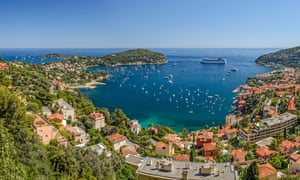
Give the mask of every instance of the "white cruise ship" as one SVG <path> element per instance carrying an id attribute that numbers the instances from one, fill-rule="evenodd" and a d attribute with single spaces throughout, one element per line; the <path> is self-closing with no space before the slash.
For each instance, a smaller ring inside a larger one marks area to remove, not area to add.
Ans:
<path id="1" fill-rule="evenodd" d="M 226 64 L 226 59 L 224 58 L 205 58 L 200 61 L 200 62 L 204 64 Z"/>

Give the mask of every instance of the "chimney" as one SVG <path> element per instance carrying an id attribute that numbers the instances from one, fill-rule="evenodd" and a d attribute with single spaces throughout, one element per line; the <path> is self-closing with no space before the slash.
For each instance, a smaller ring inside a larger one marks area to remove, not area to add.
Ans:
<path id="1" fill-rule="evenodd" d="M 182 180 L 188 180 L 188 171 L 187 170 L 183 170 L 182 173 Z"/>

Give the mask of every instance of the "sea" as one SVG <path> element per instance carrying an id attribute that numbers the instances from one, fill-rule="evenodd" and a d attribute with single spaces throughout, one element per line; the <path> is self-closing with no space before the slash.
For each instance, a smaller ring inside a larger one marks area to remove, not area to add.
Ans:
<path id="1" fill-rule="evenodd" d="M 225 116 L 234 112 L 232 104 L 236 96 L 232 91 L 246 81 L 248 77 L 253 77 L 257 74 L 260 74 L 272 71 L 273 69 L 256 65 L 254 60 L 261 55 L 275 51 L 279 49 L 269 48 L 224 48 L 208 48 L 195 49 L 185 48 L 150 48 L 150 50 L 163 53 L 166 57 L 169 63 L 161 65 L 145 65 L 129 66 L 107 67 L 94 67 L 87 70 L 92 71 L 106 71 L 110 73 L 112 77 L 105 81 L 105 85 L 99 85 L 93 89 L 77 89 L 83 94 L 91 99 L 96 106 L 101 107 L 105 107 L 112 111 L 120 107 L 130 119 L 137 119 L 145 129 L 149 123 L 165 125 L 178 132 L 185 128 L 189 130 L 195 130 L 203 128 L 207 126 L 225 124 Z M 0 57 L 9 61 L 23 61 L 41 65 L 47 62 L 57 61 L 58 59 L 46 58 L 40 55 L 48 53 L 59 53 L 69 55 L 98 56 L 99 57 L 116 52 L 120 52 L 129 49 L 121 48 L 102 49 L 94 48 L 92 49 L 0 49 Z M 227 59 L 227 64 L 201 64 L 200 61 L 204 58 L 219 58 L 219 57 Z"/>

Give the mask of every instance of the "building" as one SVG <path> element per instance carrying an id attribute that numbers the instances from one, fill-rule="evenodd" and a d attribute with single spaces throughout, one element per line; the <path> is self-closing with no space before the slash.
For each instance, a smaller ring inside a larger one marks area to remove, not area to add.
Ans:
<path id="1" fill-rule="evenodd" d="M 242 149 L 237 149 L 239 150 L 232 150 L 231 153 L 233 163 L 245 162 L 245 158 L 246 154 Z"/>
<path id="2" fill-rule="evenodd" d="M 126 157 L 126 156 L 130 154 L 133 155 L 138 155 L 138 154 L 135 147 L 127 146 L 120 148 L 121 154 Z"/>
<path id="3" fill-rule="evenodd" d="M 298 154 L 291 154 L 291 156 L 290 154 L 288 158 L 289 160 L 289 169 L 293 171 L 294 172 L 299 172 L 300 170 L 300 155 Z"/>
<path id="4" fill-rule="evenodd" d="M 155 151 L 153 151 L 157 154 L 163 155 L 166 156 L 172 156 L 174 153 L 174 148 L 172 144 L 173 143 L 169 143 L 157 142 L 155 145 Z"/>
<path id="5" fill-rule="evenodd" d="M 47 117 L 48 120 L 51 121 L 56 121 L 61 123 L 64 118 L 62 114 L 56 113 L 54 114 L 52 114 Z"/>
<path id="6" fill-rule="evenodd" d="M 105 117 L 102 113 L 98 112 L 94 112 L 90 114 L 90 116 L 93 122 L 93 127 L 98 130 L 101 130 L 101 128 L 105 127 L 106 123 L 105 125 Z"/>
<path id="7" fill-rule="evenodd" d="M 109 141 L 112 146 L 113 146 L 115 151 L 121 150 L 120 149 L 121 147 L 125 145 L 126 145 L 126 137 L 117 133 L 116 133 L 114 134 L 113 134 L 109 136 L 106 137 Z"/>
<path id="8" fill-rule="evenodd" d="M 59 110 L 61 111 L 63 116 L 65 120 L 68 120 L 75 121 L 75 109 L 70 105 L 62 99 L 57 99 L 59 100 L 54 101 L 53 106 L 58 106 Z"/>
<path id="9" fill-rule="evenodd" d="M 210 159 L 211 160 L 215 159 L 215 158 L 217 154 L 216 147 L 216 143 L 206 143 L 204 144 L 203 145 L 203 156 L 207 157 L 206 158 L 206 159 Z"/>
<path id="10" fill-rule="evenodd" d="M 42 143 L 46 145 L 50 144 L 51 140 L 57 139 L 58 143 L 62 145 L 67 146 L 67 140 L 60 134 L 56 128 L 49 124 L 43 119 L 38 115 L 34 115 L 34 125 L 33 123 L 34 130 L 38 135 L 41 139 Z"/>
<path id="11" fill-rule="evenodd" d="M 279 150 L 281 154 L 287 154 L 292 153 L 300 149 L 300 143 L 298 142 L 294 142 L 286 140 L 282 141 L 279 145 Z"/>
<path id="12" fill-rule="evenodd" d="M 90 146 L 86 147 L 89 149 L 96 152 L 98 155 L 102 155 L 106 150 L 106 146 L 104 144 L 100 143 Z"/>
<path id="13" fill-rule="evenodd" d="M 277 171 L 271 164 L 267 163 L 267 164 L 258 165 L 259 175 L 259 180 L 277 180 Z"/>
<path id="14" fill-rule="evenodd" d="M 9 68 L 9 66 L 5 63 L 0 63 L 0 70 L 8 70 Z"/>
<path id="15" fill-rule="evenodd" d="M 189 162 L 190 160 L 190 155 L 188 154 L 176 154 L 172 157 L 174 161 L 175 160 L 178 161 L 182 161 Z"/>
<path id="16" fill-rule="evenodd" d="M 203 131 L 202 131 L 198 133 L 196 137 L 196 146 L 200 148 L 201 147 L 203 147 L 203 144 L 206 143 L 212 143 L 213 141 L 213 132 Z"/>
<path id="17" fill-rule="evenodd" d="M 276 117 L 275 117 L 264 119 L 259 123 L 255 123 L 253 124 L 253 128 L 246 128 L 240 129 L 239 134 L 240 139 L 248 141 L 253 143 L 262 139 L 279 134 L 279 133 L 286 134 L 290 129 L 298 124 L 297 116 L 288 112 L 286 112 Z"/>
<path id="18" fill-rule="evenodd" d="M 212 180 L 210 179 L 219 180 L 238 180 L 238 173 L 234 170 L 233 166 L 228 163 L 207 163 L 189 162 L 172 160 L 164 159 L 153 158 L 149 157 L 143 158 L 135 156 L 128 155 L 125 160 L 126 163 L 136 167 L 136 173 L 139 180 Z"/>
<path id="19" fill-rule="evenodd" d="M 90 139 L 89 134 L 85 132 L 82 128 L 75 126 L 69 126 L 69 125 L 65 127 L 66 131 L 70 132 L 72 136 L 72 139 L 76 141 L 75 142 L 82 144 L 86 144 Z"/>
<path id="20" fill-rule="evenodd" d="M 130 122 L 131 130 L 133 133 L 138 134 L 139 134 L 141 130 L 141 126 L 138 122 L 138 120 L 131 120 Z"/>
<path id="21" fill-rule="evenodd" d="M 256 154 L 259 160 L 269 160 L 271 157 L 273 155 L 278 152 L 275 152 L 277 151 L 272 150 L 268 147 L 267 146 L 263 146 L 263 147 L 256 149 Z"/>
<path id="22" fill-rule="evenodd" d="M 67 122 L 64 118 L 62 114 L 56 113 L 54 114 L 52 114 L 47 117 L 49 121 L 53 121 L 59 124 L 60 125 L 66 126 L 67 124 Z"/>

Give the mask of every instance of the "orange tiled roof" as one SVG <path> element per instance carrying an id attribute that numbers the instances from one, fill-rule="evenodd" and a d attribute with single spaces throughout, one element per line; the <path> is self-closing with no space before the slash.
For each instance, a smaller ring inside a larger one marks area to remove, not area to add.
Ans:
<path id="1" fill-rule="evenodd" d="M 265 178 L 271 176 L 275 174 L 277 174 L 277 170 L 271 165 L 268 163 L 266 164 L 260 165 L 258 166 L 259 172 L 259 178 Z"/>
<path id="2" fill-rule="evenodd" d="M 293 111 L 297 110 L 295 106 L 294 100 L 295 102 L 295 97 L 293 97 L 290 101 L 289 99 L 288 105 L 288 109 L 289 111 Z"/>
<path id="3" fill-rule="evenodd" d="M 177 154 L 173 156 L 173 160 L 182 161 L 189 161 L 190 159 L 190 155 L 188 154 Z"/>
<path id="4" fill-rule="evenodd" d="M 135 149 L 135 148 L 127 146 L 123 148 L 122 147 L 121 152 L 123 156 L 127 156 L 128 154 L 137 155 L 138 154 Z"/>
<path id="5" fill-rule="evenodd" d="M 5 70 L 9 69 L 9 66 L 5 63 L 0 63 L 0 70 Z"/>
<path id="6" fill-rule="evenodd" d="M 213 132 L 206 131 L 202 131 L 198 133 L 197 138 L 199 138 L 212 139 L 213 137 Z"/>
<path id="7" fill-rule="evenodd" d="M 162 137 L 172 142 L 178 141 L 181 139 L 176 135 L 178 134 L 167 134 L 164 136 Z"/>
<path id="8" fill-rule="evenodd" d="M 260 157 L 269 156 L 277 152 L 273 150 L 272 150 L 268 147 L 266 146 L 262 146 L 264 147 L 259 148 L 256 150 L 256 154 Z"/>
<path id="9" fill-rule="evenodd" d="M 48 116 L 48 120 L 50 120 L 50 121 L 54 119 L 64 120 L 63 119 L 63 115 L 61 114 L 56 113 Z"/>
<path id="10" fill-rule="evenodd" d="M 289 159 L 293 159 L 291 160 L 296 161 L 300 160 L 300 155 L 295 153 L 289 155 Z"/>
<path id="11" fill-rule="evenodd" d="M 121 135 L 117 133 L 113 134 L 109 136 L 105 137 L 112 143 L 115 143 L 125 140 L 125 136 Z"/>
<path id="12" fill-rule="evenodd" d="M 300 147 L 300 143 L 298 142 L 294 142 L 286 140 L 285 140 L 281 142 L 279 146 L 280 147 L 280 151 L 283 153 L 288 152 L 293 149 L 295 148 L 299 148 Z"/>
<path id="13" fill-rule="evenodd" d="M 206 151 L 211 151 L 215 150 L 216 146 L 216 143 L 204 143 L 203 145 L 203 149 Z"/>
<path id="14" fill-rule="evenodd" d="M 160 148 L 161 149 L 166 147 L 166 144 L 162 142 L 161 143 L 160 141 L 156 143 L 155 146 L 156 148 Z"/>
<path id="15" fill-rule="evenodd" d="M 101 118 L 105 116 L 101 113 L 99 112 L 93 112 L 92 115 L 96 118 Z"/>
<path id="16" fill-rule="evenodd" d="M 246 153 L 241 149 L 236 149 L 238 150 L 233 150 L 231 151 L 231 155 L 236 158 L 244 157 Z"/>

